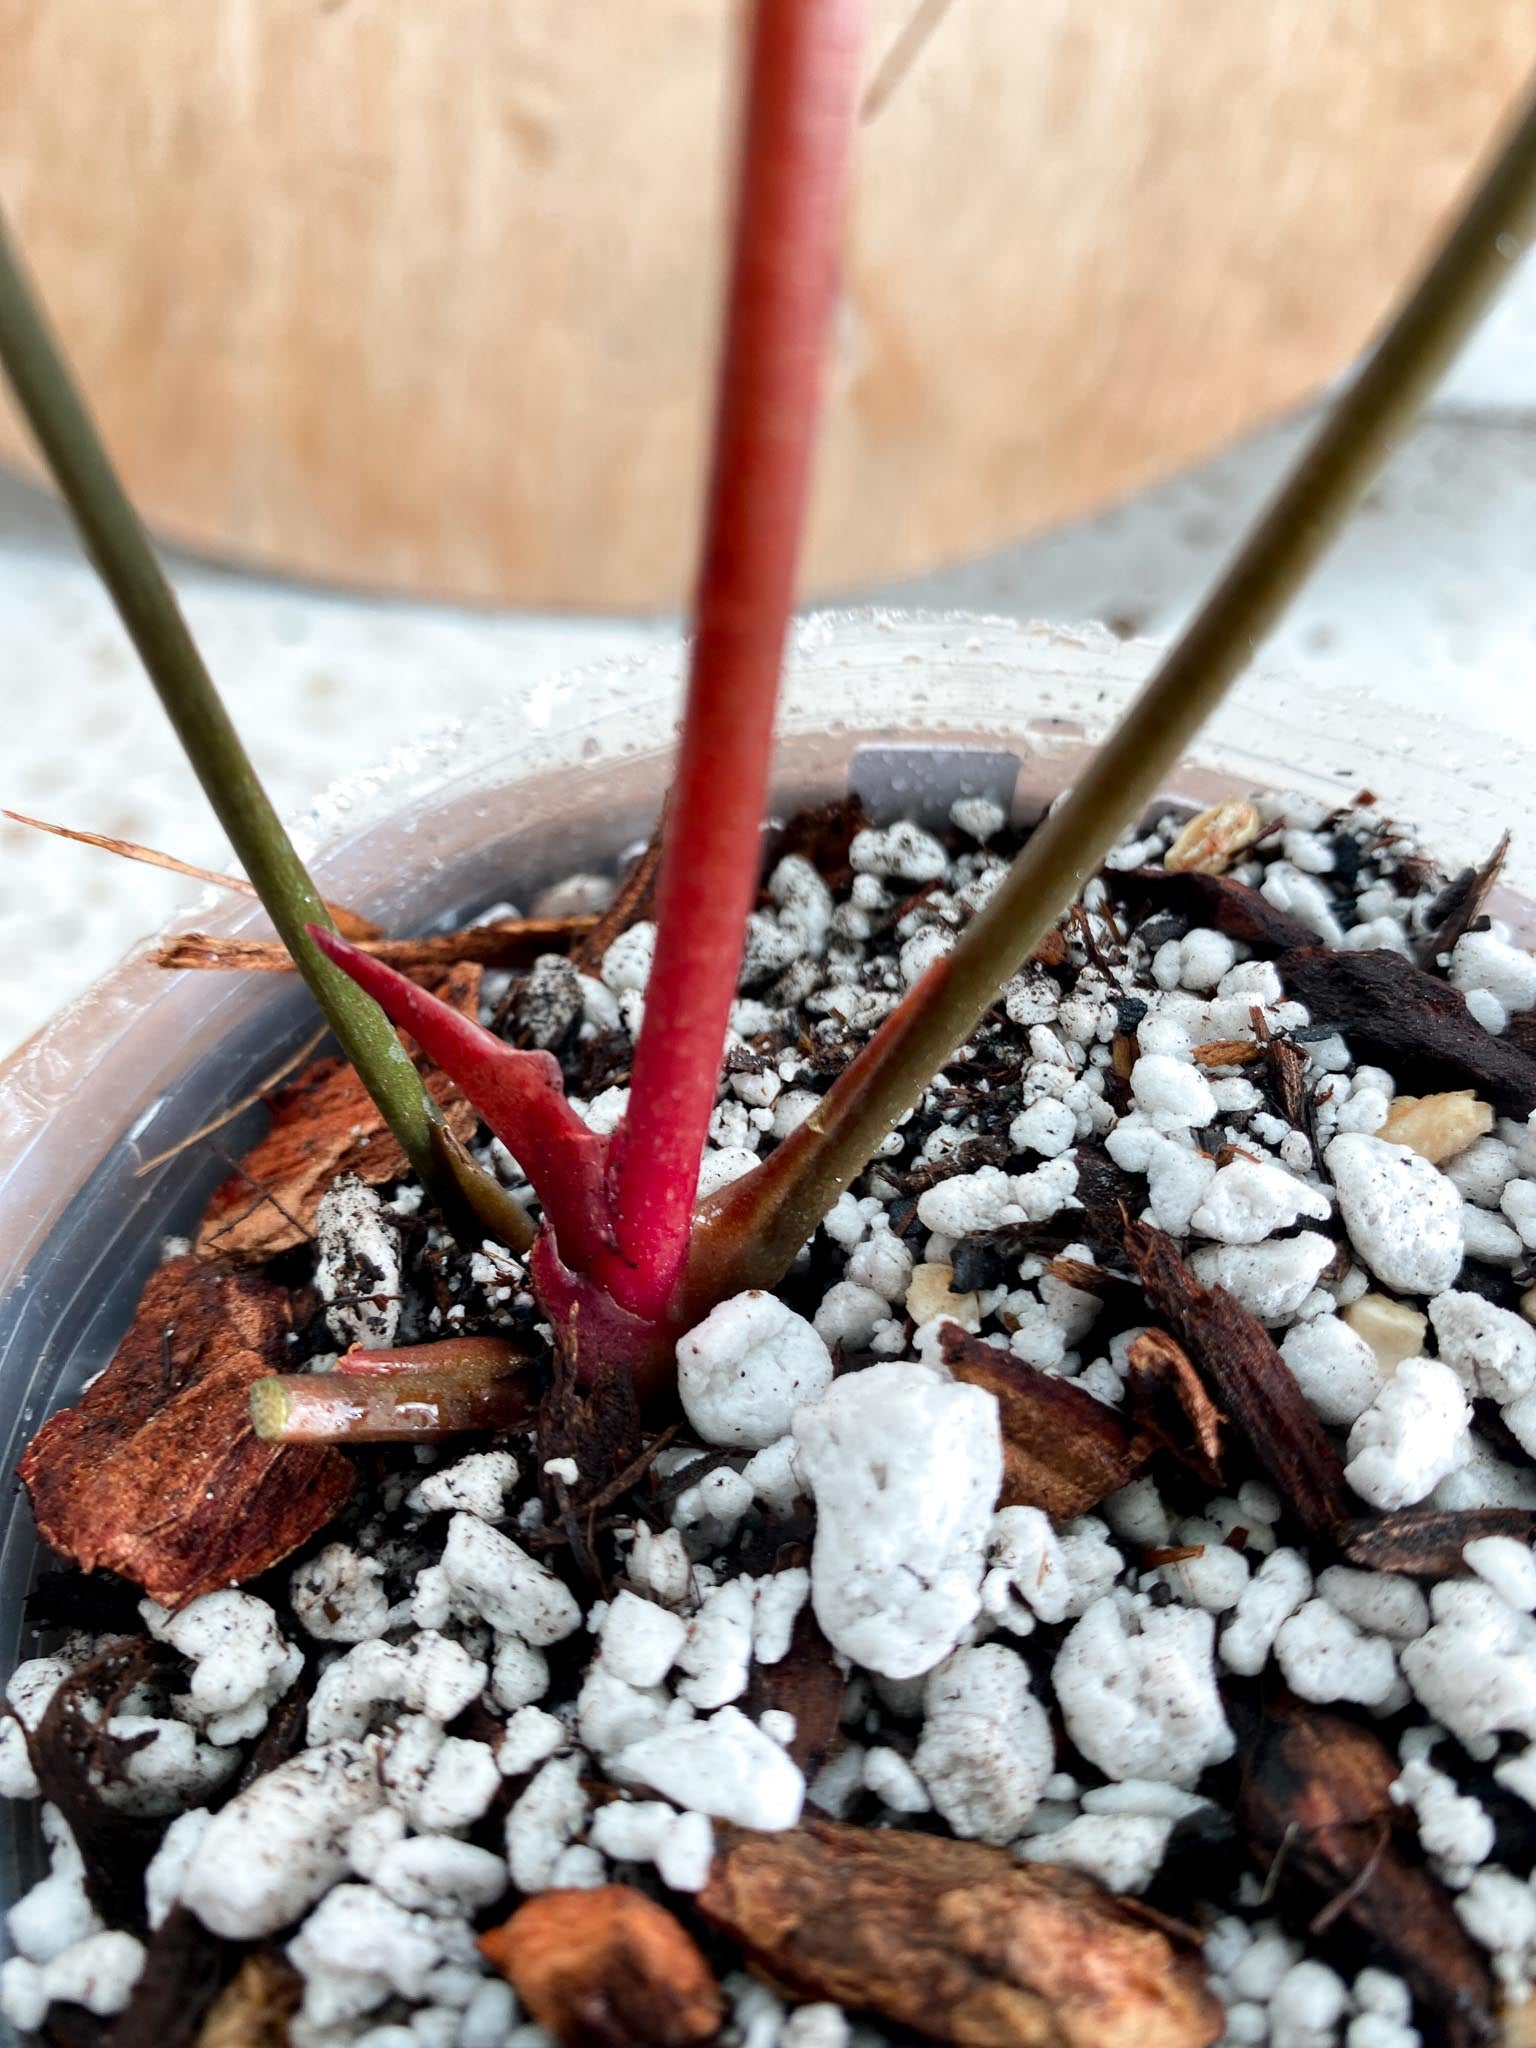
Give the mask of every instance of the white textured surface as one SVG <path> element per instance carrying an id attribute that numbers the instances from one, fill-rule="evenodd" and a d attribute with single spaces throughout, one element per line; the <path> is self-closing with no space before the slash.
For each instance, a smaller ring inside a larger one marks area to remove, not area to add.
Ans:
<path id="1" fill-rule="evenodd" d="M 1513 294 L 1275 639 L 1270 660 L 1345 691 L 1362 685 L 1414 712 L 1456 706 L 1467 720 L 1536 744 L 1536 711 L 1528 684 L 1536 654 L 1536 589 L 1530 542 L 1536 518 L 1536 290 Z M 173 566 L 192 624 L 277 802 L 298 812 L 329 781 L 434 726 L 513 698 L 541 676 L 668 636 L 676 622 L 509 616 L 361 600 L 262 581 L 181 559 Z M 161 846 L 193 861 L 222 866 L 228 851 L 110 612 L 59 516 L 28 488 L 0 478 L 0 805 Z M 1301 421 L 1276 428 L 1199 470 L 1081 526 L 876 594 L 889 601 L 1111 623 L 1119 630 L 1165 636 L 1187 612 L 1302 436 Z M 196 886 L 0 823 L 0 1056 L 194 893 Z"/>

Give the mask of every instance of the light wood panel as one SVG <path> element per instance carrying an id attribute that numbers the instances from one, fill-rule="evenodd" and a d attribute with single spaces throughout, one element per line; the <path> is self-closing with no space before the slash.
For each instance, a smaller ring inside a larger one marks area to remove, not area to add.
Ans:
<path id="1" fill-rule="evenodd" d="M 163 532 L 221 554 L 347 583 L 541 605 L 630 608 L 676 602 L 687 584 L 706 423 L 735 7 L 710 0 L 0 0 L 0 186 L 135 491 Z M 956 0 L 932 42 L 860 143 L 847 295 L 814 520 L 809 578 L 824 593 L 927 568 L 1090 510 L 1196 458 L 1313 392 L 1346 363 L 1382 312 L 1536 58 L 1536 9 L 1523 0 Z M 871 71 L 913 0 L 871 0 Z M 25 460 L 16 422 L 0 415 L 0 455 Z"/>

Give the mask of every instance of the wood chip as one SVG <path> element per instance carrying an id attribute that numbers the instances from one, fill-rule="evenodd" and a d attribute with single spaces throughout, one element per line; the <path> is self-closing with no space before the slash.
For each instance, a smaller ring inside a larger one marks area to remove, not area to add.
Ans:
<path id="1" fill-rule="evenodd" d="M 1536 1510 L 1497 1507 L 1450 1511 L 1426 1506 L 1348 1520 L 1339 1533 L 1340 1552 L 1353 1565 L 1381 1571 L 1436 1579 L 1469 1572 L 1463 1554 L 1466 1543 L 1489 1536 L 1506 1536 L 1525 1544 L 1536 1543 Z"/>
<path id="2" fill-rule="evenodd" d="M 753 1721 L 760 1721 L 762 1713 L 771 1708 L 791 1713 L 795 1719 L 795 1735 L 787 1752 L 810 1780 L 838 1747 L 847 1675 L 807 1604 L 797 1616 L 786 1655 L 772 1666 L 753 1662 L 745 1710 Z"/>
<path id="3" fill-rule="evenodd" d="M 314 1062 L 270 1099 L 270 1129 L 213 1194 L 198 1227 L 194 1244 L 201 1254 L 239 1261 L 264 1261 L 311 1239 L 320 1200 L 337 1176 L 351 1172 L 370 1185 L 384 1185 L 407 1174 L 409 1163 L 348 1061 L 331 1055 Z M 478 1115 L 445 1076 L 431 1069 L 424 1074 L 428 1091 L 442 1108 L 448 1128 L 462 1144 L 474 1137 Z M 466 1015 L 475 1016 L 483 968 L 462 962 L 444 975 L 436 992 Z"/>
<path id="4" fill-rule="evenodd" d="M 144 1967 L 125 2008 L 114 2020 L 106 2038 L 106 2048 L 202 2048 L 207 2038 L 205 2025 L 233 1967 L 235 1952 L 227 1942 L 209 1932 L 189 1909 L 177 1903 L 147 1941 Z M 247 2025 L 240 2034 L 224 2033 L 228 2048 L 252 2048 L 262 2040 L 260 2027 Z M 279 2048 L 284 2035 L 267 2033 L 273 2048 Z M 251 2022 L 257 2015 L 246 2009 L 242 2018 Z"/>
<path id="5" fill-rule="evenodd" d="M 1265 1045 L 1255 1040 L 1245 1039 L 1230 1039 L 1206 1042 L 1193 1048 L 1191 1058 L 1196 1065 L 1208 1068 L 1232 1065 L 1245 1065 L 1265 1058 L 1267 1050 Z"/>
<path id="6" fill-rule="evenodd" d="M 1131 1220 L 1125 1227 L 1126 1248 L 1157 1319 L 1168 1324 L 1236 1430 L 1246 1438 L 1292 1512 L 1313 1537 L 1328 1541 L 1350 1514 L 1354 1504 L 1337 1451 L 1265 1328 L 1224 1289 L 1203 1287 L 1165 1232 Z"/>
<path id="7" fill-rule="evenodd" d="M 695 1942 L 670 1912 L 631 1886 L 607 1885 L 590 1889 L 550 1891 L 528 1901 L 501 1926 L 479 1937 L 480 1952 L 512 1985 L 534 2020 L 567 2048 L 700 2048 L 717 2036 L 727 2010 L 717 1983 Z"/>
<path id="8" fill-rule="evenodd" d="M 1460 992 L 1393 951 L 1341 952 L 1311 944 L 1282 954 L 1276 963 L 1289 994 L 1306 1004 L 1315 1023 L 1334 1027 L 1349 1039 L 1353 1052 L 1386 1062 L 1404 1085 L 1423 1089 L 1470 1088 L 1502 1114 L 1524 1120 L 1536 1106 L 1536 1059 L 1506 1039 L 1493 1037 L 1472 1017 Z"/>
<path id="9" fill-rule="evenodd" d="M 1148 1330 L 1131 1343 L 1127 1356 L 1128 1369 L 1127 1390 L 1131 1413 L 1141 1429 L 1155 1437 L 1172 1455 L 1212 1487 L 1222 1485 L 1220 1415 L 1184 1350 L 1170 1336 L 1160 1330 Z"/>
<path id="10" fill-rule="evenodd" d="M 456 931 L 395 940 L 369 938 L 358 941 L 361 950 L 408 974 L 435 973 L 463 961 L 497 969 L 527 968 L 542 953 L 562 951 L 592 931 L 599 920 L 591 916 L 546 919 L 516 918 L 496 920 Z M 167 970 L 212 970 L 285 973 L 295 972 L 292 958 L 280 940 L 179 932 L 160 942 L 154 955 L 155 965 Z"/>
<path id="11" fill-rule="evenodd" d="M 332 1518 L 353 1487 L 353 1467 L 341 1452 L 322 1447 L 286 1447 L 262 1443 L 251 1430 L 248 1406 L 251 1383 L 288 1363 L 289 1297 L 285 1288 L 187 1255 L 163 1263 L 149 1278 L 130 1329 L 106 1370 L 73 1406 L 50 1417 L 24 1454 L 19 1468 L 42 1539 L 85 1570 L 111 1569 L 134 1581 L 165 1606 L 177 1608 L 204 1592 L 254 1577 L 288 1554 Z"/>
<path id="12" fill-rule="evenodd" d="M 209 2011 L 197 2040 L 197 2048 L 288 2048 L 288 2022 L 300 2002 L 303 1983 L 297 1971 L 276 1951 L 260 1950 L 245 1956 L 238 1972 Z"/>
<path id="13" fill-rule="evenodd" d="M 1404 1978 L 1416 1998 L 1421 2032 L 1445 2048 L 1477 2048 L 1493 2038 L 1494 1987 L 1486 1963 L 1459 1924 L 1449 1895 L 1401 1843 L 1402 1817 L 1388 1795 L 1401 1765 L 1377 1735 L 1353 1721 L 1283 1696 L 1265 1699 L 1245 1737 L 1237 1818 L 1252 1855 L 1288 1916 L 1319 1933 L 1339 1924 L 1349 1929 L 1352 1947 Z"/>
<path id="14" fill-rule="evenodd" d="M 26 1744 L 42 1798 L 62 1814 L 82 1858 L 84 1890 L 104 1922 L 142 1937 L 147 1932 L 143 1874 L 164 1830 L 160 1821 L 125 1813 L 101 1797 L 101 1786 L 120 1774 L 126 1746 L 107 1734 L 107 1724 L 129 1694 L 145 1684 L 165 1679 L 169 1657 L 143 1635 L 112 1640 L 75 1669 L 57 1688 Z"/>
<path id="15" fill-rule="evenodd" d="M 1268 953 L 1312 945 L 1316 935 L 1301 921 L 1271 904 L 1258 890 L 1224 875 L 1142 868 L 1118 878 L 1118 893 L 1128 899 L 1138 892 L 1159 908 L 1180 911 L 1193 921 Z"/>
<path id="16" fill-rule="evenodd" d="M 1154 1447 L 1149 1437 L 1129 1430 L 1114 1411 L 1068 1379 L 1050 1375 L 967 1333 L 956 1323 L 946 1322 L 940 1330 L 942 1357 L 956 1378 L 991 1391 L 998 1399 L 1004 1446 L 1004 1479 L 997 1506 L 1037 1506 L 1055 1519 L 1068 1520 L 1087 1512 L 1133 1478 Z"/>
<path id="17" fill-rule="evenodd" d="M 709 1882 L 696 1903 L 704 1919 L 743 1947 L 753 1964 L 802 1999 L 834 2001 L 959 2048 L 1205 2048 L 1223 2032 L 1223 2012 L 1206 1984 L 1196 1942 L 1184 1928 L 1072 1871 L 1017 1862 L 1004 1850 L 941 1836 L 815 1822 L 767 1836 L 717 1825 L 718 1851 Z"/>
<path id="18" fill-rule="evenodd" d="M 1485 862 L 1478 867 L 1465 869 L 1449 884 L 1431 908 L 1432 927 L 1420 946 L 1420 959 L 1427 968 L 1433 969 L 1438 957 L 1449 953 L 1482 914 L 1486 901 L 1501 874 L 1511 843 L 1510 833 L 1506 830 Z"/>

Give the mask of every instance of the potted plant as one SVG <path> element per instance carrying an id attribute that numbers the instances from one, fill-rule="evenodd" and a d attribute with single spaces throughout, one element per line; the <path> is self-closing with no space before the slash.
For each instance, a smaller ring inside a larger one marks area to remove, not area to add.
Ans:
<path id="1" fill-rule="evenodd" d="M 18 2024 L 81 2007 L 131 2033 L 188 2019 L 306 2041 L 513 2038 L 505 1978 L 559 2039 L 705 2042 L 763 2009 L 744 1962 L 802 2001 L 785 2039 L 846 2039 L 845 2008 L 949 2040 L 1215 2041 L 1224 2024 L 1193 1934 L 1125 1895 L 1157 1882 L 1196 1904 L 1184 1851 L 1210 1836 L 1269 1870 L 1284 1847 L 1287 1910 L 1391 1959 L 1385 1985 L 1292 1954 L 1234 1872 L 1209 1966 L 1230 2004 L 1260 1980 L 1315 2031 L 1415 2000 L 1448 2040 L 1477 2040 L 1493 2011 L 1500 1884 L 1468 1878 L 1469 1912 L 1390 1826 L 1391 1800 L 1417 1802 L 1426 1848 L 1443 1759 L 1404 1774 L 1354 1706 L 1405 1713 L 1409 1694 L 1485 1758 L 1489 1733 L 1453 1680 L 1468 1654 L 1519 1658 L 1527 1501 L 1494 1499 L 1407 1514 L 1473 1456 L 1465 1391 L 1517 1404 L 1528 1341 L 1511 1306 L 1452 1283 L 1522 1242 L 1520 1196 L 1469 1237 L 1462 1188 L 1441 1170 L 1522 1111 L 1536 1061 L 1495 1019 L 1520 972 L 1475 925 L 1494 870 L 1448 894 L 1371 809 L 1217 803 L 1187 822 L 1158 811 L 1063 926 L 1061 914 L 1149 803 L 1491 290 L 1536 176 L 1531 116 L 1199 619 L 1009 863 L 1007 810 L 974 794 L 933 830 L 837 815 L 793 820 L 765 878 L 759 839 L 852 100 L 853 9 L 758 12 L 714 473 L 682 745 L 663 835 L 612 900 L 401 952 L 352 915 L 345 940 L 266 803 L 14 266 L 0 266 L 0 349 L 62 487 L 252 881 L 353 1066 L 305 1069 L 184 1250 L 160 1266 L 104 1379 L 36 1436 L 22 1469 L 54 1547 L 142 1586 L 146 1630 L 28 1664 L 9 1727 L 8 1768 L 55 1807 L 53 1889 L 27 1895 L 6 1996 Z M 1366 1569 L 1455 1575 L 1471 1542 L 1490 1592 L 1425 1623 L 1401 1655 Z M 1383 1360 L 1428 1300 L 1440 1349 L 1388 1386 Z M 486 961 L 519 972 L 497 1032 L 478 1019 Z M 1346 902 L 1367 940 L 1376 904 L 1398 943 L 1347 946 L 1328 922 Z M 1252 1684 L 1289 1621 L 1286 1698 Z M 1100 1316 L 1117 1334 L 1103 1360 L 1065 1359 Z M 1402 1243 L 1381 1222 L 1396 1204 L 1424 1211 Z M 1307 1310 L 1293 1356 L 1272 1337 Z M 1313 1567 L 1343 1575 L 1308 1605 Z"/>

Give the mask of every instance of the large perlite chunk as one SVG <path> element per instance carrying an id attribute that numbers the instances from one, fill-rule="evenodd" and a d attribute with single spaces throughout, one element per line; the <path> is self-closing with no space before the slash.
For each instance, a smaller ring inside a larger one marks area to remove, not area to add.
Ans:
<path id="1" fill-rule="evenodd" d="M 979 1610 L 986 1542 L 1002 1476 L 1002 1443 L 996 1398 L 981 1389 L 948 1380 L 923 1365 L 893 1362 L 844 1376 L 818 1404 L 800 1409 L 793 1420 L 799 1466 L 816 1499 L 817 1524 L 812 1563 L 812 1604 L 827 1640 L 865 1668 L 891 1678 L 913 1677 L 929 1670 L 955 1647 Z"/>
<path id="2" fill-rule="evenodd" d="M 1450 1288 L 1463 1262 L 1462 1194 L 1442 1172 L 1411 1150 L 1362 1133 L 1345 1133 L 1329 1143 L 1324 1160 L 1336 1190 L 1341 1216 L 1358 1257 L 1384 1285 L 1412 1295 L 1435 1296 Z"/>

